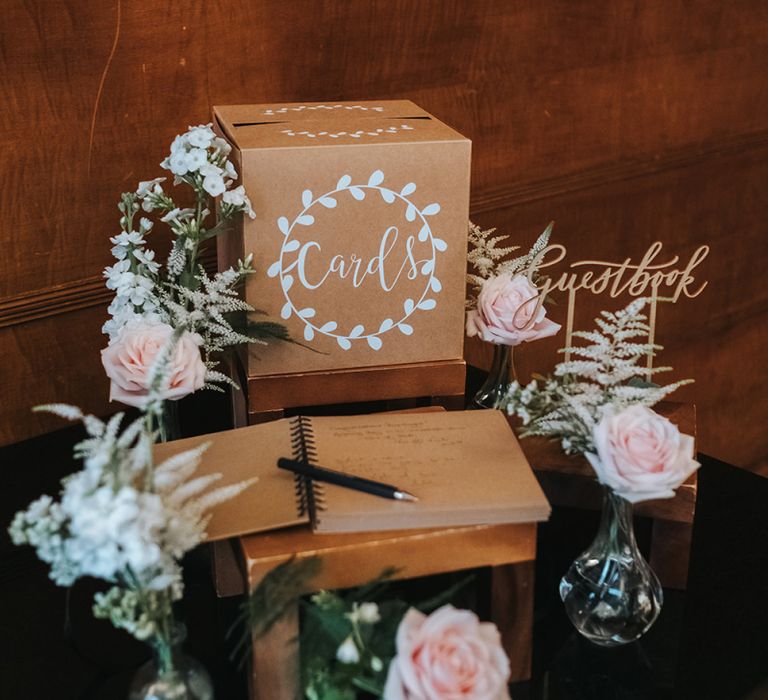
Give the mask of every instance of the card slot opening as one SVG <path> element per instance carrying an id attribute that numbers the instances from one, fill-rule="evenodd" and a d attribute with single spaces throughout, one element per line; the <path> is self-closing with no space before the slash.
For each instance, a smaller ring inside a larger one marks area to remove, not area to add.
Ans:
<path id="1" fill-rule="evenodd" d="M 256 122 L 236 122 L 231 125 L 236 128 L 249 126 L 264 125 L 278 124 L 282 124 L 287 123 L 284 121 L 260 121 Z"/>

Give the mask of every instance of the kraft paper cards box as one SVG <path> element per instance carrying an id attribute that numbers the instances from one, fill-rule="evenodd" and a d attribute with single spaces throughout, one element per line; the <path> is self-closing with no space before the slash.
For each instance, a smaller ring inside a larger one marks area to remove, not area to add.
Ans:
<path id="1" fill-rule="evenodd" d="M 219 238 L 219 264 L 224 267 L 252 252 L 256 271 L 246 282 L 245 299 L 272 319 L 286 325 L 292 337 L 304 345 L 277 342 L 251 348 L 247 366 L 249 377 L 460 359 L 463 347 L 465 283 L 471 142 L 408 100 L 366 102 L 214 106 L 215 127 L 234 146 L 232 156 L 258 217 L 237 223 L 240 228 Z"/>

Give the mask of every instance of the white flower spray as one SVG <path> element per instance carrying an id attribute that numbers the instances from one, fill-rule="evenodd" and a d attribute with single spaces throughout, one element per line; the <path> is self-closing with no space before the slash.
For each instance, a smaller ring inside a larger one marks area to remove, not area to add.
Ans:
<path id="1" fill-rule="evenodd" d="M 565 348 L 560 352 L 568 352 L 580 359 L 558 363 L 552 377 L 533 381 L 524 387 L 515 381 L 510 385 L 505 404 L 508 413 L 518 415 L 523 421 L 523 436 L 545 436 L 559 439 L 564 452 L 584 454 L 595 452 L 594 432 L 607 407 L 617 411 L 632 405 L 652 406 L 691 380 L 682 380 L 663 387 L 643 381 L 648 375 L 668 371 L 670 367 L 657 367 L 649 370 L 638 363 L 661 346 L 635 340 L 649 335 L 649 327 L 642 311 L 648 300 L 642 297 L 633 301 L 624 309 L 614 313 L 605 311 L 596 320 L 598 329 L 589 332 L 577 331 L 572 336 L 589 341 L 590 345 Z"/>
<path id="2" fill-rule="evenodd" d="M 125 414 L 118 413 L 107 422 L 67 405 L 55 404 L 36 408 L 83 423 L 88 437 L 74 447 L 75 456 L 83 460 L 82 470 L 62 480 L 59 500 L 44 495 L 16 515 L 9 529 L 13 543 L 33 545 L 40 559 L 50 565 L 50 576 L 57 585 L 70 586 L 81 577 L 90 576 L 115 584 L 108 591 L 95 597 L 94 613 L 141 639 L 153 639 L 169 648 L 172 632 L 172 603 L 183 595 L 183 585 L 180 561 L 183 555 L 204 539 L 209 508 L 238 494 L 255 480 L 212 490 L 211 486 L 221 475 L 193 478 L 208 444 L 174 455 L 157 466 L 152 463 L 152 446 L 156 438 L 151 426 L 162 409 L 162 397 L 169 373 L 169 364 L 179 332 L 168 347 L 164 348 L 152 369 L 148 398 L 143 415 L 121 429 Z"/>
<path id="3" fill-rule="evenodd" d="M 174 185 L 185 184 L 193 190 L 195 205 L 181 208 L 163 188 L 164 178 L 140 182 L 135 192 L 124 193 L 119 204 L 121 233 L 111 238 L 112 252 L 117 262 L 103 271 L 107 287 L 116 293 L 108 310 L 111 317 L 102 328 L 114 344 L 123 326 L 131 322 L 166 323 L 176 328 L 182 327 L 203 337 L 202 356 L 207 369 L 205 388 L 220 388 L 220 383 L 232 383 L 225 375 L 217 371 L 217 355 L 229 346 L 252 342 L 266 344 L 268 339 L 289 339 L 285 327 L 275 323 L 246 321 L 247 314 L 259 312 L 238 297 L 237 289 L 253 270 L 251 255 L 235 267 L 208 277 L 200 263 L 201 245 L 227 230 L 230 222 L 237 214 L 256 217 L 243 185 L 232 187 L 239 174 L 228 158 L 231 148 L 225 140 L 216 136 L 210 124 L 191 127 L 172 142 L 169 154 L 160 165 L 174 174 Z M 155 252 L 147 247 L 147 237 L 154 227 L 151 219 L 138 215 L 141 211 L 158 216 L 160 221 L 170 227 L 173 238 L 170 252 L 164 266 L 157 262 Z M 207 225 L 215 209 L 215 224 Z"/>

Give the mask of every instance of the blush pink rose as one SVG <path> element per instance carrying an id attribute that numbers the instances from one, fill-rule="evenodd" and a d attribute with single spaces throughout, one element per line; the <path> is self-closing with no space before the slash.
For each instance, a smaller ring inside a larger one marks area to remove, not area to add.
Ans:
<path id="1" fill-rule="evenodd" d="M 683 483 L 700 465 L 694 458 L 694 437 L 683 434 L 668 419 L 642 405 L 633 405 L 617 413 L 607 412 L 594 430 L 594 441 L 597 454 L 586 454 L 600 481 L 625 499 L 633 503 L 645 500 L 673 497 L 675 489 Z"/>
<path id="2" fill-rule="evenodd" d="M 124 326 L 113 343 L 101 351 L 101 359 L 107 375 L 111 380 L 110 399 L 141 408 L 147 396 L 150 371 L 160 351 L 172 341 L 173 327 L 163 323 L 137 323 Z M 185 331 L 178 340 L 170 368 L 169 382 L 163 398 L 175 401 L 203 387 L 206 370 L 199 348 L 202 342 L 199 335 Z"/>
<path id="3" fill-rule="evenodd" d="M 561 326 L 546 318 L 546 311 L 543 304 L 537 310 L 539 290 L 524 276 L 505 273 L 485 280 L 478 296 L 477 308 L 468 312 L 466 327 L 467 335 L 471 337 L 478 335 L 485 341 L 497 344 L 513 346 L 554 335 L 560 330 Z"/>
<path id="4" fill-rule="evenodd" d="M 399 625 L 396 638 L 397 654 L 390 664 L 384 691 L 384 700 L 510 700 L 507 683 L 510 672 L 509 662 L 501 646 L 499 631 L 493 624 L 480 622 L 474 613 L 445 605 L 427 616 L 411 608 Z"/>

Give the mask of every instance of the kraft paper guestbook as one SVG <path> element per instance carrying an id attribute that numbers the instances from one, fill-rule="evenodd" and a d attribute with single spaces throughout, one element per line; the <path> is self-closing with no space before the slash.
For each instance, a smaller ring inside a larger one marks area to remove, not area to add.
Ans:
<path id="1" fill-rule="evenodd" d="M 227 106 L 214 108 L 215 127 L 233 144 L 233 158 L 258 216 L 219 239 L 219 264 L 226 266 L 253 252 L 256 273 L 247 279 L 246 299 L 270 318 L 287 326 L 292 336 L 311 349 L 282 343 L 254 347 L 248 362 L 248 375 L 254 376 L 458 359 L 462 357 L 470 159 L 470 141 L 408 100 L 350 103 Z"/>
<path id="2" fill-rule="evenodd" d="M 405 414 L 382 414 L 336 417 L 298 417 L 155 446 L 157 460 L 211 440 L 198 474 L 222 472 L 221 486 L 257 476 L 259 481 L 232 500 L 216 507 L 208 528 L 209 541 L 309 522 L 317 532 L 349 532 L 540 521 L 548 519 L 550 507 L 504 415 L 497 411 L 460 411 Z M 276 466 L 277 459 L 283 457 L 306 458 L 312 463 L 388 483 L 410 491 L 420 499 L 417 503 L 398 502 L 328 484 L 308 484 Z"/>

